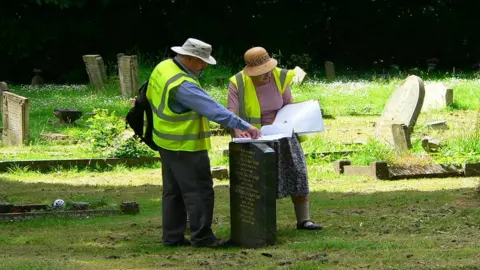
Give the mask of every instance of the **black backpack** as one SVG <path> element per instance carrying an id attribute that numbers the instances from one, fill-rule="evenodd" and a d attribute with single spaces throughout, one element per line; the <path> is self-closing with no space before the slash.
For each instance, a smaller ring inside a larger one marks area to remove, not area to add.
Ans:
<path id="1" fill-rule="evenodd" d="M 136 97 L 134 106 L 130 109 L 126 116 L 126 128 L 128 128 L 127 124 L 131 127 L 137 137 L 154 151 L 158 151 L 158 146 L 154 142 L 152 138 L 153 128 L 153 116 L 151 107 L 149 102 L 146 96 L 148 85 L 148 79 L 140 88 L 137 96 Z M 145 133 L 143 133 L 144 129 L 144 113 L 146 114 L 147 122 Z"/>

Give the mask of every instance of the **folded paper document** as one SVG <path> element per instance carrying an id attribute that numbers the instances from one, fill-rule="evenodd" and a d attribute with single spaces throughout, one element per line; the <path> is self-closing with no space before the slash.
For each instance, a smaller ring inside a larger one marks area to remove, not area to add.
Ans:
<path id="1" fill-rule="evenodd" d="M 274 122 L 270 125 L 266 125 L 261 128 L 261 137 L 257 139 L 245 138 L 233 138 L 233 142 L 243 143 L 252 142 L 266 142 L 276 140 L 287 137 L 291 137 L 294 133 L 301 135 L 311 134 L 325 131 L 322 114 L 318 100 L 310 100 L 308 101 L 285 105 L 277 114 Z"/>

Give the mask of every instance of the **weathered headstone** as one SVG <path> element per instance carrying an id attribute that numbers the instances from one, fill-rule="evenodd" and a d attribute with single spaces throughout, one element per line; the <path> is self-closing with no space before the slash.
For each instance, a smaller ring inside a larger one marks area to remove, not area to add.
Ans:
<path id="1" fill-rule="evenodd" d="M 425 93 L 423 81 L 417 76 L 411 75 L 393 92 L 385 106 L 382 114 L 380 118 L 376 123 L 375 128 L 375 137 L 389 144 L 393 147 L 394 145 L 391 127 L 394 124 L 403 124 L 407 126 L 410 134 L 412 134 L 413 129 L 420 113 L 424 99 Z"/>
<path id="2" fill-rule="evenodd" d="M 7 83 L 2 81 L 1 83 L 0 81 L 0 94 L 4 91 L 8 91 L 8 87 Z"/>
<path id="3" fill-rule="evenodd" d="M 2 144 L 7 146 L 12 145 L 22 145 L 25 141 L 29 139 L 29 99 L 12 93 L 10 92 L 4 91 L 2 95 L 2 121 L 3 125 L 2 134 Z"/>
<path id="4" fill-rule="evenodd" d="M 40 74 L 41 74 L 42 70 L 38 69 L 35 68 L 34 70 L 33 68 L 34 76 L 31 81 L 31 85 L 43 85 L 44 83 L 44 81 Z"/>
<path id="5" fill-rule="evenodd" d="M 105 66 L 102 57 L 99 55 L 84 55 L 83 58 L 84 62 L 86 66 L 86 70 L 89 77 L 90 82 L 92 85 L 94 89 L 99 90 L 103 89 L 107 79 Z"/>
<path id="6" fill-rule="evenodd" d="M 275 244 L 276 240 L 276 196 L 277 188 L 276 183 L 277 171 L 276 154 L 274 150 L 267 145 L 262 143 L 235 143 L 231 142 L 229 145 L 230 173 L 230 199 L 231 239 L 234 244 L 241 247 L 252 248 L 256 248 Z"/>
<path id="7" fill-rule="evenodd" d="M 297 65 L 294 69 L 295 74 L 292 81 L 292 84 L 298 84 L 298 85 L 302 84 L 303 81 L 307 73 L 299 67 Z"/>
<path id="8" fill-rule="evenodd" d="M 335 70 L 334 63 L 330 61 L 326 61 L 325 63 L 325 67 L 326 77 L 328 79 L 334 79 L 335 77 Z"/>
<path id="9" fill-rule="evenodd" d="M 136 55 L 126 56 L 128 55 L 118 54 L 117 57 L 119 73 L 120 84 L 120 88 L 122 96 L 126 97 L 130 97 L 135 96 L 137 91 L 139 87 L 138 66 L 138 59 Z"/>
<path id="10" fill-rule="evenodd" d="M 442 83 L 433 83 L 425 85 L 425 96 L 422 108 L 422 112 L 430 110 L 439 109 L 443 109 L 447 106 L 453 104 L 453 89 L 447 87 Z"/>

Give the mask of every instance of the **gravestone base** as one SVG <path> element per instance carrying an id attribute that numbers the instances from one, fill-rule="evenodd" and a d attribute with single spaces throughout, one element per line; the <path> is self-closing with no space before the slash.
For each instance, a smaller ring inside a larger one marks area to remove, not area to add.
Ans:
<path id="1" fill-rule="evenodd" d="M 230 207 L 231 229 L 231 240 L 234 245 L 246 248 L 258 248 L 276 244 L 276 203 L 277 181 L 277 159 L 275 151 L 266 144 L 262 143 L 235 143 L 231 142 L 229 145 L 230 170 Z"/>

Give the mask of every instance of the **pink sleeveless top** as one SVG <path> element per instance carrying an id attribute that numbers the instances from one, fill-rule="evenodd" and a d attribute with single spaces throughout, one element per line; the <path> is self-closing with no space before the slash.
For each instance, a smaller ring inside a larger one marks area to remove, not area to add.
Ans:
<path id="1" fill-rule="evenodd" d="M 270 82 L 262 86 L 257 86 L 256 89 L 257 96 L 260 104 L 261 110 L 261 125 L 267 125 L 272 124 L 274 120 L 277 112 L 285 105 L 293 102 L 290 86 L 288 85 L 283 95 L 280 95 L 278 88 L 273 77 L 270 77 Z M 227 108 L 230 110 L 238 113 L 239 109 L 239 104 L 238 91 L 234 84 L 230 83 L 229 87 L 228 100 L 228 104 Z"/>

